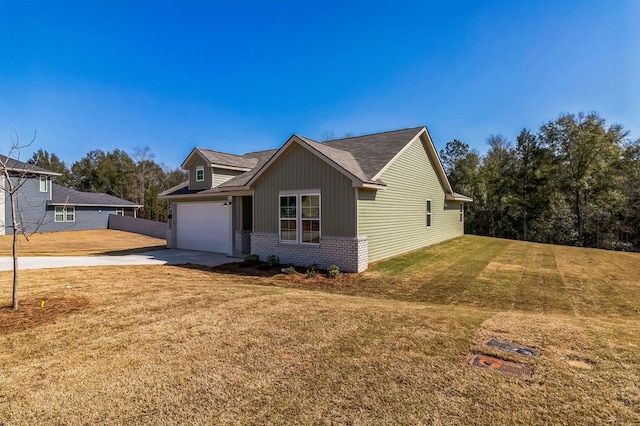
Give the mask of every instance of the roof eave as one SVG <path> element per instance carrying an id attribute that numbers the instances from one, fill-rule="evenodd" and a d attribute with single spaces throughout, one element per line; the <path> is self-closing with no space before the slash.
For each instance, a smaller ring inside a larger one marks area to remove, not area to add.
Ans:
<path id="1" fill-rule="evenodd" d="M 41 175 L 56 176 L 62 176 L 62 174 L 60 173 L 48 171 L 42 171 L 30 169 L 18 168 L 7 168 L 8 172 L 13 172 L 31 174 Z"/>
<path id="2" fill-rule="evenodd" d="M 472 202 L 473 202 L 473 199 L 469 197 L 459 194 L 446 194 L 445 197 L 446 200 L 451 201 Z"/>
<path id="3" fill-rule="evenodd" d="M 99 204 L 92 203 L 85 203 L 63 202 L 58 202 L 48 201 L 46 205 L 55 206 L 66 206 L 89 207 L 105 207 L 128 208 L 142 208 L 142 205 L 118 204 L 97 203 Z"/>
<path id="4" fill-rule="evenodd" d="M 367 182 L 363 182 L 361 185 L 357 185 L 357 187 L 368 189 L 382 190 L 386 189 L 386 185 L 385 184 L 371 183 Z"/>
<path id="5" fill-rule="evenodd" d="M 223 169 L 239 171 L 244 171 L 242 172 L 250 171 L 252 168 L 241 167 L 237 166 L 232 166 L 221 164 L 215 163 L 211 163 L 211 167 L 221 168 Z"/>

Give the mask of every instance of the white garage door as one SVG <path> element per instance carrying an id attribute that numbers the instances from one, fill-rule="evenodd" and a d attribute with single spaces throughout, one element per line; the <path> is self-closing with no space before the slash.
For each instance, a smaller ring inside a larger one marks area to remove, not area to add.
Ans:
<path id="1" fill-rule="evenodd" d="M 184 249 L 224 253 L 230 252 L 229 212 L 230 206 L 223 206 L 223 202 L 203 202 L 201 203 L 181 203 L 177 204 L 177 219 L 176 221 L 177 247 Z"/>

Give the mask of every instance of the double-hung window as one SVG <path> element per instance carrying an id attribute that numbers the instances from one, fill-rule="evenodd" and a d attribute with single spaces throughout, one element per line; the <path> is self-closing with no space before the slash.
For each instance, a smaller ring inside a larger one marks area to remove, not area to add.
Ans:
<path id="1" fill-rule="evenodd" d="M 196 171 L 196 182 L 200 182 L 204 181 L 204 166 L 197 166 Z"/>
<path id="2" fill-rule="evenodd" d="M 280 196 L 280 240 L 283 242 L 297 242 L 297 195 L 288 195 L 284 196 Z"/>
<path id="3" fill-rule="evenodd" d="M 427 201 L 426 199 L 426 227 L 429 228 L 432 226 L 432 201 L 428 199 Z"/>
<path id="4" fill-rule="evenodd" d="M 122 208 L 116 208 L 116 215 L 123 216 L 124 216 L 124 209 Z"/>
<path id="5" fill-rule="evenodd" d="M 56 206 L 55 209 L 54 222 L 75 222 L 75 206 Z"/>
<path id="6" fill-rule="evenodd" d="M 279 198 L 279 212 L 280 241 L 285 242 L 309 244 L 319 244 L 321 232 L 320 221 L 320 194 L 316 193 L 299 193 L 289 194 L 281 194 Z"/>
<path id="7" fill-rule="evenodd" d="M 301 195 L 300 198 L 302 208 L 301 210 L 302 234 L 301 243 L 311 243 L 320 244 L 320 194 L 311 194 L 309 195 Z"/>
<path id="8" fill-rule="evenodd" d="M 48 191 L 48 187 L 47 182 L 48 182 L 47 177 L 40 177 L 39 184 L 40 193 L 41 192 L 46 192 Z"/>
<path id="9" fill-rule="evenodd" d="M 459 210 L 459 217 L 460 223 L 463 223 L 464 221 L 464 204 L 462 203 L 460 203 Z"/>

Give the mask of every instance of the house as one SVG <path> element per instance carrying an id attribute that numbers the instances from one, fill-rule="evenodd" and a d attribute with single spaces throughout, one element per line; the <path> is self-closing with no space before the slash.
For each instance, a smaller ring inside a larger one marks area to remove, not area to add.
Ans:
<path id="1" fill-rule="evenodd" d="M 464 204 L 473 200 L 452 190 L 426 127 L 418 127 L 401 130 L 341 139 L 321 143 L 293 134 L 280 149 L 236 155 L 195 147 L 181 165 L 190 177 L 187 181 L 159 195 L 171 202 L 170 228 L 167 240 L 170 247 L 236 254 L 256 253 L 263 259 L 270 255 L 277 255 L 283 263 L 324 267 L 335 264 L 343 271 L 363 271 L 370 263 L 462 235 L 464 231 Z"/>
<path id="2" fill-rule="evenodd" d="M 0 163 L 6 166 L 7 172 L 14 183 L 23 180 L 23 185 L 17 193 L 16 206 L 25 232 L 42 232 L 72 230 L 107 229 L 109 214 L 135 216 L 140 205 L 104 193 L 89 193 L 77 191 L 54 183 L 53 179 L 60 174 L 17 160 L 0 156 Z M 12 213 L 8 194 L 6 190 L 0 190 L 0 234 L 12 234 Z M 2 176 L 0 180 L 0 187 L 6 187 L 5 182 L 6 177 Z"/>

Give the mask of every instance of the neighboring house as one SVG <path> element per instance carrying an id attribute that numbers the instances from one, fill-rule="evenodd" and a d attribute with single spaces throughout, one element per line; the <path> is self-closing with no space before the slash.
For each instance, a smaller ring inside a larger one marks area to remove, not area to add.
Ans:
<path id="1" fill-rule="evenodd" d="M 325 267 L 335 263 L 344 271 L 363 271 L 370 263 L 462 235 L 464 231 L 464 204 L 473 200 L 452 190 L 426 127 L 408 129 L 341 139 L 321 143 L 293 134 L 280 149 L 246 154 L 241 156 L 197 148 L 193 149 L 181 166 L 189 175 L 189 180 L 159 195 L 171 202 L 170 231 L 167 239 L 169 247 L 237 254 L 255 253 L 264 258 L 274 254 L 284 263 Z"/>
<path id="2" fill-rule="evenodd" d="M 6 165 L 12 180 L 16 181 L 24 177 L 25 181 L 16 198 L 16 205 L 18 214 L 26 232 L 42 232 L 72 230 L 107 229 L 109 214 L 135 216 L 140 205 L 107 194 L 82 192 L 55 184 L 52 180 L 61 175 L 30 164 L 0 156 L 0 161 Z M 10 234 L 12 230 L 12 216 L 9 196 L 6 191 L 0 191 L 0 234 Z M 4 187 L 4 177 L 0 177 L 0 186 Z"/>

